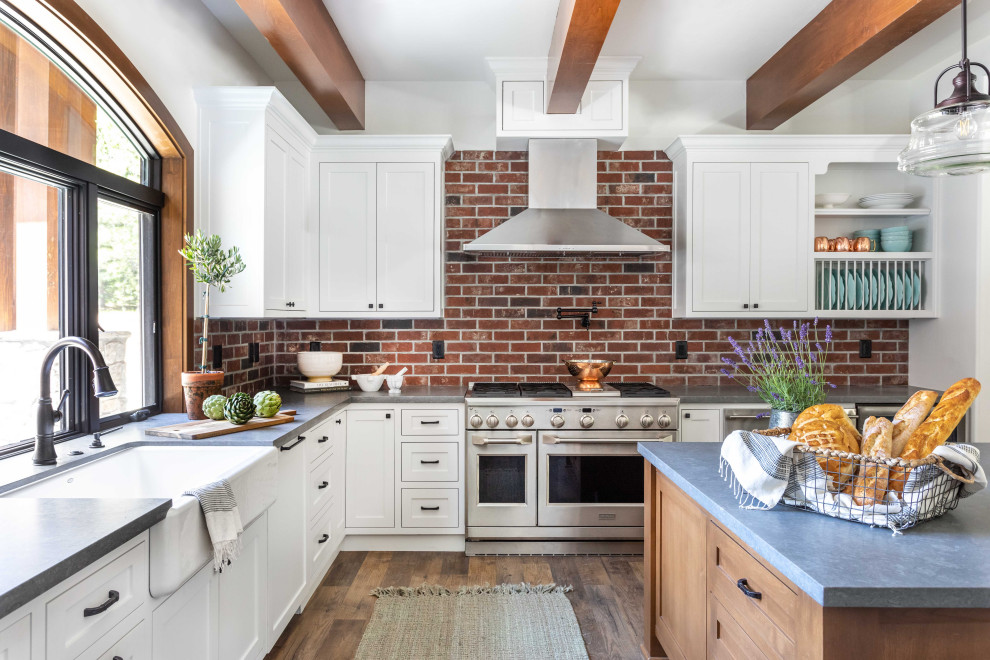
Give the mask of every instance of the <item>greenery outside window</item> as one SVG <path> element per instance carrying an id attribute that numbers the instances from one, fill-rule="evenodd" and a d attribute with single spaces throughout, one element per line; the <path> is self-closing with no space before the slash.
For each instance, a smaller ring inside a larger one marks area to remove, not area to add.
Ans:
<path id="1" fill-rule="evenodd" d="M 0 455 L 30 449 L 33 438 L 41 359 L 48 347 L 61 336 L 79 335 L 99 344 L 120 392 L 116 397 L 98 400 L 91 395 L 91 371 L 84 357 L 75 350 L 63 351 L 53 371 L 53 397 L 68 391 L 56 442 L 126 422 L 136 410 L 161 410 L 160 274 L 159 256 L 161 196 L 159 158 L 102 89 L 89 80 L 82 68 L 0 3 L 0 99 L 0 194 L 0 412 L 7 422 L 0 431 Z"/>

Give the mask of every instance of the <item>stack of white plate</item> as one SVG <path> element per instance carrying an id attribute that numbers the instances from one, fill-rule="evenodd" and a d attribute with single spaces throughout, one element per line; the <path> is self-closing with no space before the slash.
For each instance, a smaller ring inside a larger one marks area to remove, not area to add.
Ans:
<path id="1" fill-rule="evenodd" d="M 914 200 L 915 196 L 909 193 L 883 193 L 861 197 L 858 204 L 863 208 L 886 209 L 895 209 L 904 208 L 911 204 Z"/>

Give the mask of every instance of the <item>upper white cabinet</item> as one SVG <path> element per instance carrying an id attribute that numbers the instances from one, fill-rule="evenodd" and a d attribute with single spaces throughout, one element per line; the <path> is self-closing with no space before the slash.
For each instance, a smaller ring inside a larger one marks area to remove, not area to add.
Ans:
<path id="1" fill-rule="evenodd" d="M 225 248 L 238 246 L 247 267 L 224 293 L 212 292 L 210 312 L 213 317 L 442 318 L 443 292 L 443 163 L 454 152 L 450 136 L 319 136 L 274 87 L 221 87 L 196 90 L 199 113 L 199 143 L 196 166 L 196 225 L 206 234 L 220 234 Z M 602 104 L 591 104 L 588 111 L 602 113 Z"/>
<path id="2" fill-rule="evenodd" d="M 824 314 L 834 318 L 922 318 L 936 315 L 936 216 L 934 184 L 896 171 L 896 158 L 904 142 L 903 136 L 734 136 L 690 136 L 678 138 L 666 151 L 674 164 L 673 309 L 674 317 L 810 317 Z M 907 225 L 915 237 L 912 253 L 873 252 L 814 252 L 815 236 L 852 238 L 858 229 L 879 229 Z M 863 195 L 881 192 L 912 192 L 916 199 L 909 209 L 862 209 L 857 202 Z M 815 208 L 815 193 L 849 192 L 849 200 L 838 209 Z"/>
<path id="3" fill-rule="evenodd" d="M 313 248 L 319 272 L 313 283 L 319 303 L 319 317 L 425 318 L 442 316 L 443 288 L 443 163 L 453 150 L 449 138 L 428 136 L 409 138 L 365 136 L 326 136 L 319 138 L 314 156 L 318 180 L 318 238 Z"/>
<path id="4" fill-rule="evenodd" d="M 247 267 L 224 293 L 212 292 L 210 315 L 221 317 L 301 316 L 310 311 L 307 297 L 309 226 L 307 219 L 310 145 L 316 135 L 274 87 L 250 88 L 209 88 L 196 91 L 199 108 L 199 145 L 196 162 L 196 225 L 207 234 L 220 234 L 225 248 L 238 246 Z"/>
<path id="5" fill-rule="evenodd" d="M 499 149 L 526 149 L 530 138 L 597 138 L 602 148 L 618 148 L 628 136 L 629 76 L 640 59 L 635 57 L 602 57 L 598 60 L 575 114 L 547 114 L 546 109 L 550 87 L 547 81 L 547 58 L 487 58 L 495 77 L 496 97 L 496 141 Z"/>

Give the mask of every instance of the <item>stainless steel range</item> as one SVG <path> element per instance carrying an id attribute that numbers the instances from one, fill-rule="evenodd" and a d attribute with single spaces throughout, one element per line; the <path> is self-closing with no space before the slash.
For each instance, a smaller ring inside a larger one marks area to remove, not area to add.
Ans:
<path id="1" fill-rule="evenodd" d="M 644 464 L 635 447 L 638 441 L 677 441 L 678 400 L 663 389 L 647 383 L 613 383 L 596 392 L 581 391 L 560 383 L 475 383 L 467 394 L 467 554 L 519 554 L 642 553 Z"/>

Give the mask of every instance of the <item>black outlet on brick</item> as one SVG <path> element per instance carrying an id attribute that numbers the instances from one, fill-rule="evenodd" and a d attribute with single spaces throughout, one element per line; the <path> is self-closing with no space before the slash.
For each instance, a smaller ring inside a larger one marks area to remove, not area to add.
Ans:
<path id="1" fill-rule="evenodd" d="M 309 352 L 320 352 L 322 349 L 321 342 L 317 341 L 309 341 Z"/>
<path id="2" fill-rule="evenodd" d="M 432 359 L 441 360 L 445 358 L 445 340 L 433 340 L 432 343 L 432 353 L 431 355 Z"/>
<path id="3" fill-rule="evenodd" d="M 212 346 L 212 369 L 221 369 L 223 364 L 223 346 L 220 344 L 216 344 Z"/>
<path id="4" fill-rule="evenodd" d="M 868 359 L 872 357 L 872 340 L 866 339 L 861 339 L 859 342 L 859 357 L 863 359 Z"/>
<path id="5" fill-rule="evenodd" d="M 686 340 L 675 341 L 675 359 L 688 359 L 688 344 Z"/>
<path id="6" fill-rule="evenodd" d="M 249 350 L 249 358 L 252 364 L 257 364 L 260 360 L 260 346 L 258 342 L 252 342 L 248 344 Z"/>

